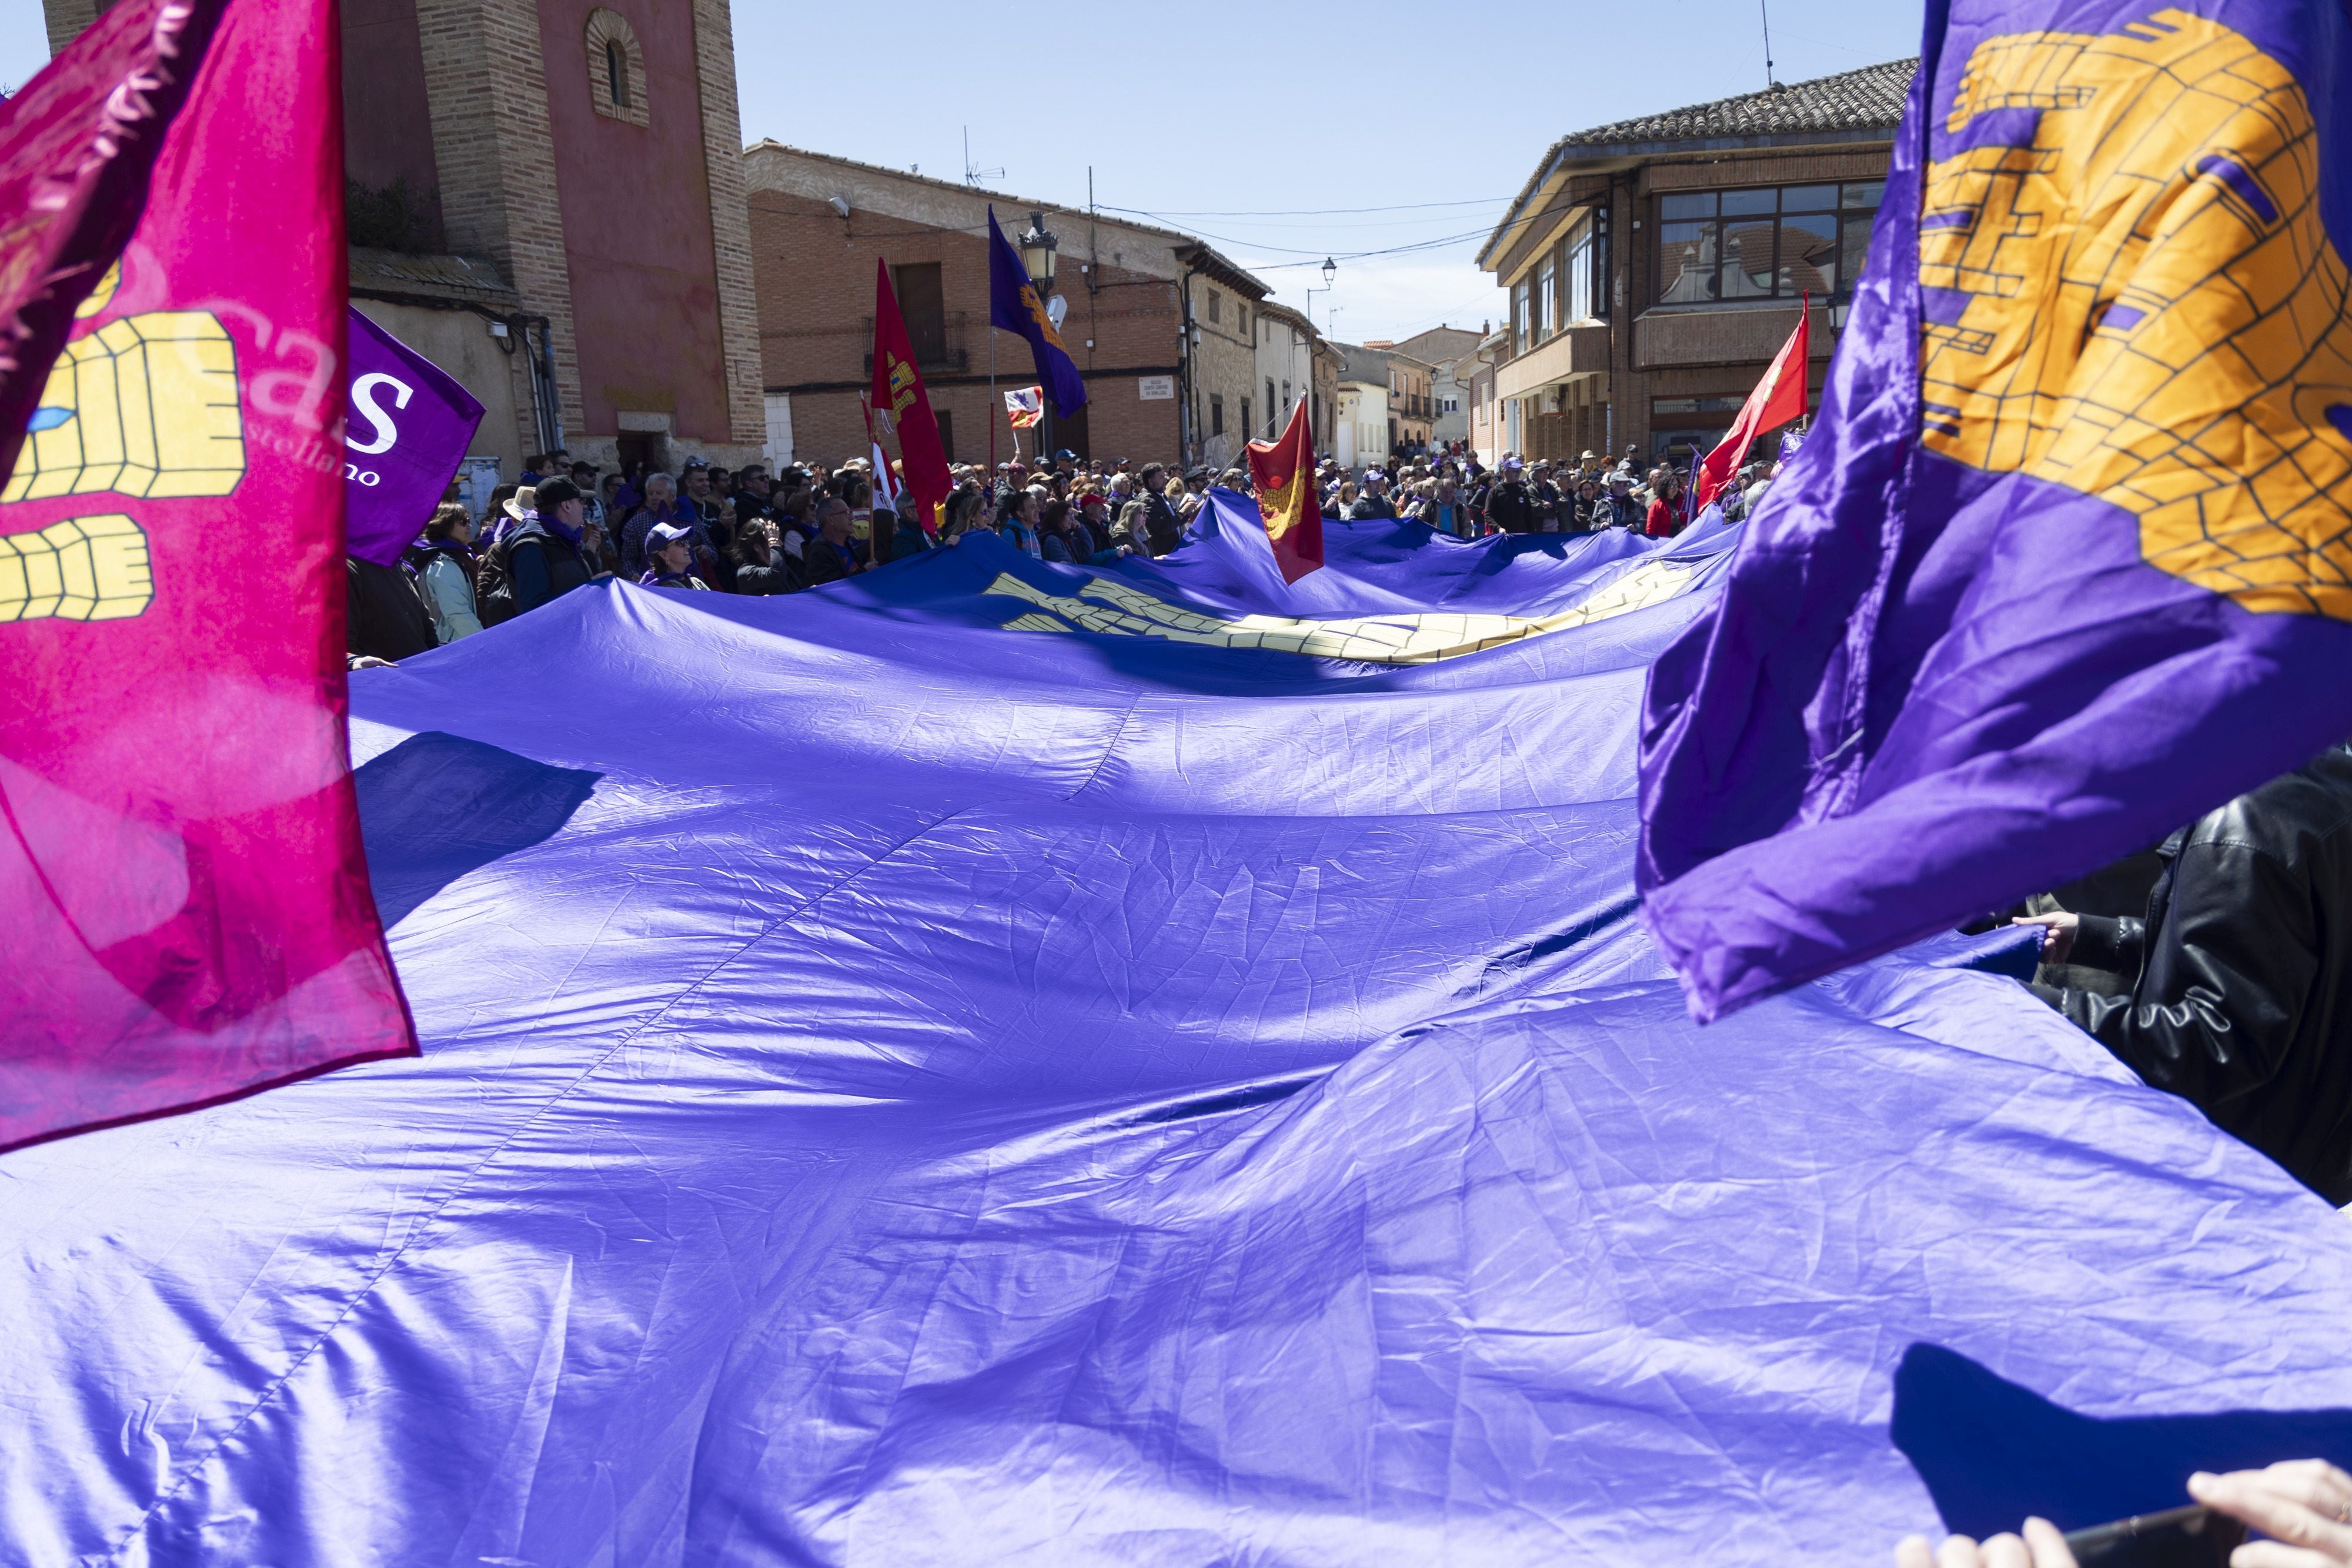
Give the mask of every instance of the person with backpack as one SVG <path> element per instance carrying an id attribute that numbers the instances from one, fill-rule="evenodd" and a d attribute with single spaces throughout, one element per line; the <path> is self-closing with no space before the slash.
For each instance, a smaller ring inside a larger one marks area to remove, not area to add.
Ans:
<path id="1" fill-rule="evenodd" d="M 605 575 L 586 550 L 583 497 L 568 479 L 556 478 L 535 486 L 532 515 L 510 528 L 486 556 L 477 585 L 478 614 L 487 627 L 535 608 Z"/>

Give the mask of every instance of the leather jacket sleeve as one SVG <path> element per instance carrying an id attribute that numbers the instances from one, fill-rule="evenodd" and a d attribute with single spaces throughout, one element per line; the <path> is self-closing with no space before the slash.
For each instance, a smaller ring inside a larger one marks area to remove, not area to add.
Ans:
<path id="1" fill-rule="evenodd" d="M 2111 998 L 2069 989 L 2057 998 L 2061 1009 L 2154 1086 L 2175 1092 L 2210 1110 L 2262 1089 L 2277 1073 L 2295 1035 L 2317 977 L 2320 942 L 2311 894 L 2286 864 L 2257 849 L 2235 842 L 2189 842 L 2173 870 L 2170 902 L 2133 998 Z"/>
<path id="2" fill-rule="evenodd" d="M 2067 961 L 2072 965 L 2111 972 L 2130 978 L 2137 976 L 2143 961 L 2145 946 L 2145 923 L 2137 918 L 2079 915 L 2077 936 Z"/>

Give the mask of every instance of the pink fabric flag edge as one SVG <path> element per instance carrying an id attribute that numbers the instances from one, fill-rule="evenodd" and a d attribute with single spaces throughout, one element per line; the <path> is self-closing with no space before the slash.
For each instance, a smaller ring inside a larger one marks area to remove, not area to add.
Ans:
<path id="1" fill-rule="evenodd" d="M 0 701 L 0 898 L 19 952 L 0 993 L 0 1149 L 215 1104 L 350 1064 L 416 1054 L 415 1037 L 370 892 L 345 730 L 342 448 L 346 337 L 338 35 L 332 0 L 241 0 L 229 8 L 149 172 L 153 196 L 135 211 L 119 270 L 68 329 L 72 354 L 147 353 L 170 384 L 198 377 L 235 394 L 158 399 L 184 447 L 196 425 L 230 421 L 225 479 L 158 469 L 137 482 L 45 473 L 30 444 L 21 460 L 41 482 L 0 510 L 0 531 L 41 553 L 58 531 L 110 523 L 141 548 L 134 604 L 20 603 L 0 631 L 16 680 Z M 73 404 L 71 384 L 44 377 L 33 401 Z M 122 16 L 150 15 L 179 0 L 129 0 Z M 60 412 L 104 421 L 106 404 Z M 84 36 L 96 50 L 115 37 L 102 29 Z"/>

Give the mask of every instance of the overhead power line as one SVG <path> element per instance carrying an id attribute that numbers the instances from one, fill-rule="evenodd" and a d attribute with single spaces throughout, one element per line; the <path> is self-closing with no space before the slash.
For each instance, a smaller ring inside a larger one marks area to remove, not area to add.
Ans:
<path id="1" fill-rule="evenodd" d="M 1484 237 L 1487 232 L 1484 229 L 1394 246 L 1349 253 L 1337 253 L 1327 258 L 1343 262 L 1353 261 L 1439 248 Z M 1254 271 L 1268 271 L 1304 267 L 1321 267 L 1322 261 L 1318 259 L 1290 262 L 1255 263 L 1240 263 Z M 1277 249 L 1281 247 L 1257 247 L 1264 249 Z"/>
<path id="2" fill-rule="evenodd" d="M 1129 209 L 1104 204 L 1102 209 L 1164 220 L 1172 217 L 1266 217 L 1320 216 L 1422 210 L 1438 208 L 1499 204 L 1511 199 L 1507 196 L 1444 202 L 1334 209 L 1178 211 L 1156 212 L 1140 209 Z"/>

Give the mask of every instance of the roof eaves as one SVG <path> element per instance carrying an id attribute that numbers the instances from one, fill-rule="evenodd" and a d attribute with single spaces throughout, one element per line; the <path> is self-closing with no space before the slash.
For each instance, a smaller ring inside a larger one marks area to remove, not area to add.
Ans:
<path id="1" fill-rule="evenodd" d="M 1087 214 L 1087 209 L 973 186 L 965 183 L 942 180 L 842 156 L 791 145 L 768 138 L 746 146 L 743 152 L 747 159 L 764 151 L 829 163 L 866 173 L 1000 203 L 1021 209 L 1078 215 Z M 1096 221 L 1108 225 L 1192 244 L 1200 243 L 1195 237 L 1178 231 L 1128 219 L 1097 214 Z"/>
<path id="2" fill-rule="evenodd" d="M 1255 290 L 1261 298 L 1273 292 L 1269 287 L 1204 242 L 1191 240 L 1177 247 L 1180 258 L 1191 262 L 1197 258 L 1200 264 L 1197 269 L 1237 289 Z"/>
<path id="3" fill-rule="evenodd" d="M 1475 264 L 1486 269 L 1505 246 L 1507 235 L 1528 221 L 1528 202 L 1557 175 L 1575 166 L 1597 172 L 1596 164 L 1673 154 L 1890 141 L 1901 117 L 1898 106 L 1891 118 L 1874 110 L 1820 104 L 1817 113 L 1851 120 L 1859 112 L 1871 120 L 1871 124 L 1786 129 L 1717 136 L 1641 133 L 1677 120 L 1701 120 L 1743 105 L 1790 106 L 1793 112 L 1804 114 L 1806 101 L 1833 95 L 1837 88 L 1850 86 L 1858 93 L 1885 93 L 1895 100 L 1906 95 L 1918 62 L 1914 57 L 1790 84 L 1769 92 L 1739 95 L 1631 119 L 1569 134 L 1552 143 L 1476 255 Z"/>

